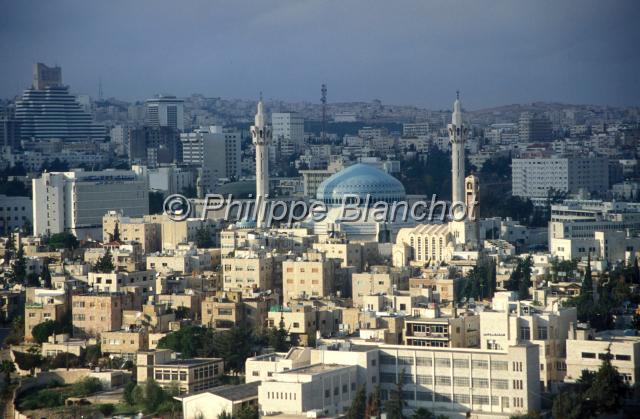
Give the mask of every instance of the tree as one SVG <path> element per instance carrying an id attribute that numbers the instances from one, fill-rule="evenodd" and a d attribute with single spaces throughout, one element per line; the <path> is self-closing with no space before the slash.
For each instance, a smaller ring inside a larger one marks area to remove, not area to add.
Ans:
<path id="1" fill-rule="evenodd" d="M 13 281 L 17 283 L 24 284 L 26 280 L 26 260 L 24 254 L 24 250 L 22 245 L 18 244 L 18 249 L 15 255 L 13 266 Z"/>
<path id="2" fill-rule="evenodd" d="M 584 405 L 582 395 L 571 390 L 567 390 L 562 392 L 554 399 L 552 407 L 552 413 L 554 418 L 573 419 L 579 419 L 589 417 Z"/>
<path id="3" fill-rule="evenodd" d="M 403 369 L 398 376 L 395 389 L 391 390 L 389 394 L 389 400 L 385 404 L 385 410 L 387 414 L 387 419 L 403 419 L 404 417 L 403 410 L 406 404 L 405 400 L 403 398 L 403 385 L 405 374 Z"/>
<path id="4" fill-rule="evenodd" d="M 60 323 L 56 321 L 51 320 L 47 320 L 47 321 L 40 323 L 33 327 L 32 331 L 32 335 L 35 341 L 40 344 L 47 342 L 50 335 L 61 333 L 65 330 L 64 326 Z"/>
<path id="5" fill-rule="evenodd" d="M 232 419 L 232 415 L 231 414 L 226 412 L 227 411 L 224 411 L 218 415 L 218 419 Z"/>
<path id="6" fill-rule="evenodd" d="M 436 419 L 435 415 L 430 411 L 427 409 L 423 407 L 422 407 L 415 410 L 411 417 L 411 419 Z"/>
<path id="7" fill-rule="evenodd" d="M 113 257 L 111 253 L 110 248 L 108 248 L 103 256 L 99 258 L 94 267 L 94 271 L 102 273 L 112 273 L 115 268 L 113 261 Z"/>
<path id="8" fill-rule="evenodd" d="M 24 319 L 22 316 L 18 316 L 13 319 L 11 329 L 8 335 L 5 339 L 4 343 L 8 345 L 16 345 L 22 343 L 24 339 Z"/>
<path id="9" fill-rule="evenodd" d="M 13 362 L 9 360 L 3 360 L 0 364 L 0 372 L 4 373 L 5 382 L 7 386 L 11 383 L 11 373 L 15 372 L 16 370 L 15 366 Z"/>
<path id="10" fill-rule="evenodd" d="M 13 351 L 15 362 L 21 370 L 29 370 L 33 375 L 35 368 L 42 365 L 42 357 L 38 354 L 34 354 L 23 352 L 19 352 Z"/>
<path id="11" fill-rule="evenodd" d="M 214 246 L 213 240 L 211 239 L 211 235 L 208 227 L 202 225 L 196 232 L 196 243 L 197 247 L 202 248 L 210 248 Z"/>
<path id="12" fill-rule="evenodd" d="M 589 299 L 593 300 L 593 284 L 591 266 L 591 258 L 589 252 L 588 259 L 581 287 L 581 295 L 586 295 Z"/>
<path id="13" fill-rule="evenodd" d="M 609 348 L 603 358 L 602 363 L 594 378 L 591 386 L 584 394 L 586 399 L 590 401 L 598 414 L 613 414 L 618 412 L 628 391 L 623 379 L 617 370 L 611 363 L 612 356 Z"/>
<path id="14" fill-rule="evenodd" d="M 258 410 L 257 405 L 246 405 L 241 408 L 241 409 L 237 414 L 234 419 L 259 419 L 259 414 Z"/>
<path id="15" fill-rule="evenodd" d="M 283 319 L 281 319 L 278 328 L 272 327 L 267 333 L 268 345 L 273 348 L 274 351 L 279 352 L 285 352 L 289 350 L 291 346 L 289 342 L 287 342 L 288 332 L 285 327 Z"/>
<path id="16" fill-rule="evenodd" d="M 155 411 L 161 404 L 165 400 L 165 395 L 163 389 L 151 378 L 144 386 L 144 404 L 147 410 L 151 412 Z"/>
<path id="17" fill-rule="evenodd" d="M 380 390 L 379 386 L 376 386 L 371 394 L 369 394 L 365 415 L 366 418 L 370 418 L 374 416 L 378 417 L 380 415 L 381 405 L 380 394 Z"/>
<path id="18" fill-rule="evenodd" d="M 72 234 L 67 232 L 57 233 L 50 236 L 48 242 L 49 246 L 55 249 L 64 249 L 71 250 L 75 249 L 79 247 L 79 243 L 76 237 Z"/>
<path id="19" fill-rule="evenodd" d="M 114 228 L 112 236 L 112 241 L 120 241 L 119 223 L 117 221 L 114 226 Z"/>
<path id="20" fill-rule="evenodd" d="M 125 402 L 129 405 L 134 405 L 136 401 L 134 397 L 134 390 L 135 390 L 137 386 L 135 382 L 131 381 L 129 381 L 125 386 L 123 392 L 123 398 Z"/>
<path id="21" fill-rule="evenodd" d="M 366 417 L 367 399 L 365 386 L 361 386 L 358 390 L 346 415 L 347 419 L 365 419 Z"/>
<path id="22" fill-rule="evenodd" d="M 231 329 L 214 334 L 213 347 L 215 356 L 225 359 L 225 369 L 238 373 L 244 370 L 245 361 L 251 354 L 251 348 L 254 340 L 251 330 L 245 327 L 235 327 Z"/>
<path id="23" fill-rule="evenodd" d="M 115 411 L 116 409 L 114 405 L 109 403 L 105 404 L 100 404 L 98 408 L 99 411 L 106 417 L 111 417 Z"/>
<path id="24" fill-rule="evenodd" d="M 49 266 L 49 262 L 46 258 L 45 260 L 42 268 L 41 277 L 42 281 L 45 288 L 51 288 L 52 286 L 52 280 L 50 271 Z"/>

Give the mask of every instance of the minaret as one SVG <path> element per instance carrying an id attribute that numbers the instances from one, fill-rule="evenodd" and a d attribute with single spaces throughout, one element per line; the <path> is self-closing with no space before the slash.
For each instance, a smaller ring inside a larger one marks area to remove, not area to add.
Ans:
<path id="1" fill-rule="evenodd" d="M 459 98 L 459 92 L 457 92 L 457 97 L 454 105 L 451 123 L 448 126 L 449 137 L 451 142 L 452 152 L 452 203 L 459 202 L 465 202 L 464 186 L 465 168 L 465 145 L 467 130 L 462 121 L 461 106 Z"/>
<path id="2" fill-rule="evenodd" d="M 255 122 L 251 129 L 252 140 L 256 150 L 256 199 L 257 227 L 262 228 L 264 221 L 264 210 L 269 191 L 269 166 L 268 148 L 271 138 L 271 127 L 265 124 L 265 117 L 263 107 L 262 94 L 257 106 L 257 112 L 255 116 Z"/>

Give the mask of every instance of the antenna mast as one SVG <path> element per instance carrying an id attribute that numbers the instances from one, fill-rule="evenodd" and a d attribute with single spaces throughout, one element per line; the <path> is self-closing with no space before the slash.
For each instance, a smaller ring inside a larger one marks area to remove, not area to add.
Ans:
<path id="1" fill-rule="evenodd" d="M 321 87 L 321 91 L 322 97 L 321 95 L 322 111 L 322 124 L 321 139 L 323 143 L 326 139 L 326 113 L 327 93 L 327 89 L 326 84 L 323 83 Z"/>

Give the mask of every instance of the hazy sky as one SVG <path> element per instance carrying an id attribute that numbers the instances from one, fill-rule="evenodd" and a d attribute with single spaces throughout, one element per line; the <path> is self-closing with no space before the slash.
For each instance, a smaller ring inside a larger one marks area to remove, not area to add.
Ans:
<path id="1" fill-rule="evenodd" d="M 32 65 L 36 61 L 63 66 L 63 79 L 75 92 L 96 95 L 101 77 L 105 96 L 130 100 L 143 99 L 161 92 L 184 96 L 194 93 L 231 98 L 255 98 L 262 89 L 266 98 L 319 101 L 321 82 L 327 82 L 330 102 L 381 99 L 384 103 L 422 105 L 431 108 L 449 107 L 456 90 L 460 88 L 466 106 L 473 108 L 539 100 L 619 105 L 640 105 L 640 0 L 595 0 L 413 1 L 391 0 L 333 0 L 120 1 L 64 1 L 0 0 L 0 97 L 11 97 L 30 84 Z"/>

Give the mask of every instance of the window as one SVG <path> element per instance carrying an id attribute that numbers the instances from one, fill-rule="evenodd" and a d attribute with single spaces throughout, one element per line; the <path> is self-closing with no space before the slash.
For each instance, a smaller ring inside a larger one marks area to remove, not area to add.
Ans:
<path id="1" fill-rule="evenodd" d="M 395 359 L 393 356 L 386 354 L 381 354 L 380 357 L 380 363 L 383 365 L 395 365 Z"/>
<path id="2" fill-rule="evenodd" d="M 383 383 L 395 383 L 395 380 L 396 378 L 394 373 L 380 373 L 380 382 Z"/>
<path id="3" fill-rule="evenodd" d="M 521 380 L 513 380 L 513 389 L 516 390 L 522 390 L 523 388 L 523 381 Z"/>
<path id="4" fill-rule="evenodd" d="M 469 378 L 467 377 L 454 377 L 454 386 L 459 387 L 469 387 Z"/>
<path id="5" fill-rule="evenodd" d="M 472 381 L 472 387 L 477 388 L 488 388 L 489 383 L 487 378 L 473 378 Z"/>
<path id="6" fill-rule="evenodd" d="M 421 357 L 417 357 L 416 360 L 416 364 L 419 366 L 432 366 L 432 360 L 431 358 Z"/>
<path id="7" fill-rule="evenodd" d="M 508 389 L 508 380 L 504 379 L 493 379 L 491 382 L 493 390 L 494 389 L 501 389 L 505 390 Z"/>
<path id="8" fill-rule="evenodd" d="M 472 368 L 477 369 L 488 369 L 488 361 L 486 360 L 474 360 L 476 359 L 472 360 Z"/>
<path id="9" fill-rule="evenodd" d="M 436 363 L 436 366 L 439 367 L 450 367 L 451 365 L 451 360 L 448 358 L 437 358 L 435 359 Z"/>
<path id="10" fill-rule="evenodd" d="M 595 359 L 596 357 L 595 353 L 586 352 L 582 352 L 581 354 L 582 358 L 584 358 Z"/>
<path id="11" fill-rule="evenodd" d="M 433 383 L 433 377 L 429 375 L 417 375 L 416 378 L 416 384 L 428 385 L 432 385 Z"/>
<path id="12" fill-rule="evenodd" d="M 429 391 L 417 391 L 416 394 L 416 400 L 423 401 L 432 401 L 433 395 L 433 393 Z"/>
<path id="13" fill-rule="evenodd" d="M 451 377 L 447 376 L 437 376 L 436 375 L 435 380 L 436 385 L 440 385 L 449 386 L 451 385 Z"/>
<path id="14" fill-rule="evenodd" d="M 399 356 L 398 359 L 398 365 L 413 365 L 413 357 L 407 356 Z"/>
<path id="15" fill-rule="evenodd" d="M 491 364 L 491 370 L 498 371 L 503 371 L 508 370 L 508 362 L 506 361 L 492 361 Z"/>
<path id="16" fill-rule="evenodd" d="M 453 362 L 454 368 L 461 368 L 468 369 L 469 367 L 469 361 L 466 359 L 454 359 Z"/>
<path id="17" fill-rule="evenodd" d="M 451 403 L 451 398 L 449 394 L 437 393 L 435 395 L 435 401 L 438 402 L 447 403 Z"/>
<path id="18" fill-rule="evenodd" d="M 529 340 L 531 339 L 530 332 L 530 327 L 526 326 L 521 326 L 520 329 L 520 340 Z"/>
<path id="19" fill-rule="evenodd" d="M 618 360 L 626 361 L 630 361 L 631 359 L 630 355 L 615 355 L 615 359 Z"/>
<path id="20" fill-rule="evenodd" d="M 454 394 L 453 396 L 453 400 L 455 403 L 468 404 L 470 403 L 470 396 L 467 394 Z"/>
<path id="21" fill-rule="evenodd" d="M 516 362 L 514 361 L 512 366 L 513 371 L 518 372 L 522 372 L 523 370 L 523 366 L 522 362 Z"/>
<path id="22" fill-rule="evenodd" d="M 538 326 L 537 331 L 537 339 L 542 340 L 547 340 L 548 338 L 548 328 L 545 326 Z"/>
<path id="23" fill-rule="evenodd" d="M 483 395 L 474 395 L 473 394 L 472 399 L 473 404 L 482 405 L 489 405 L 489 396 Z"/>

